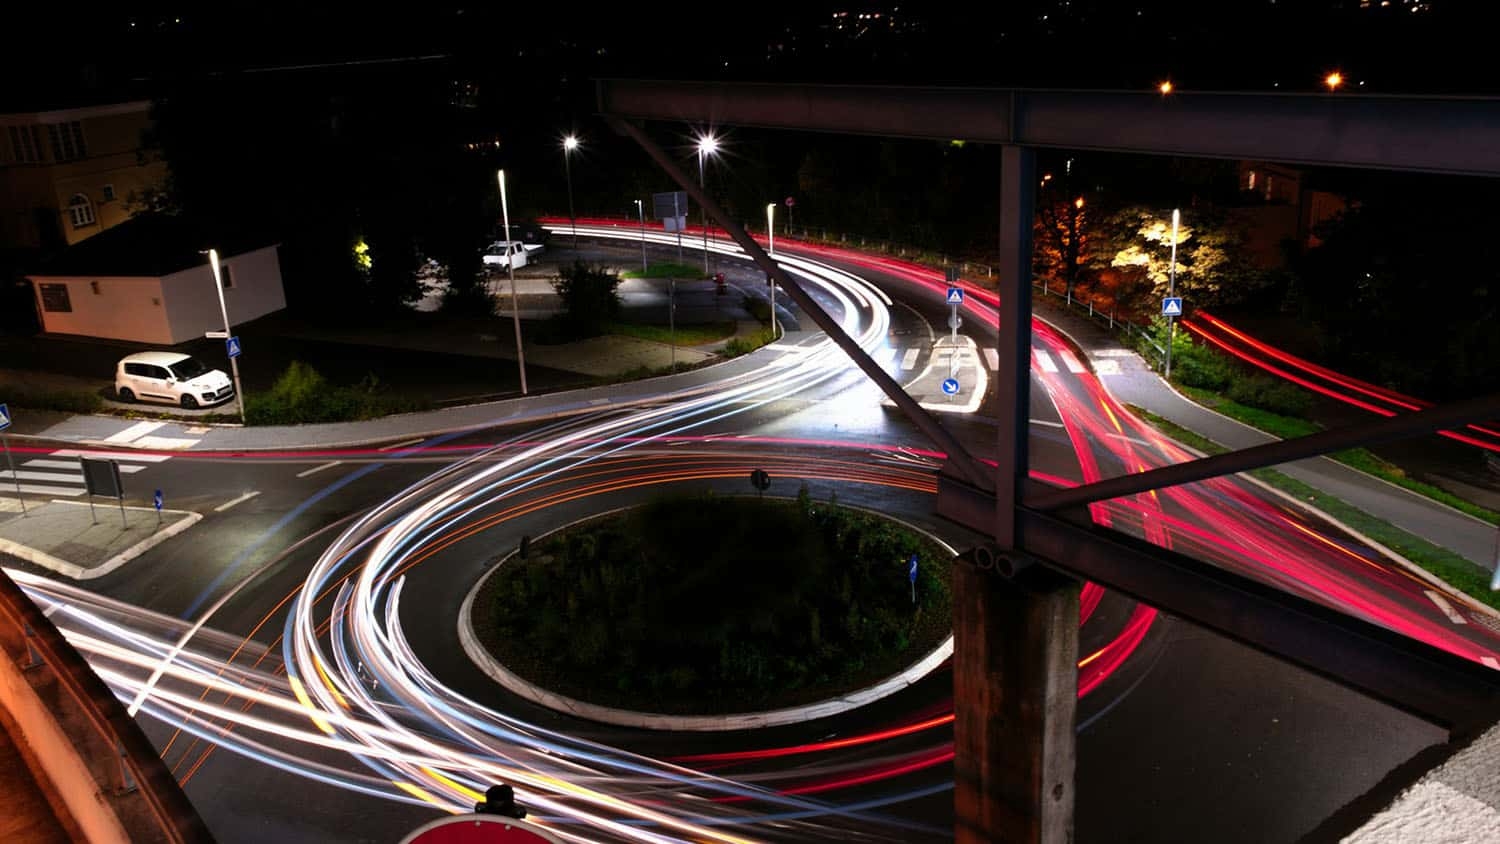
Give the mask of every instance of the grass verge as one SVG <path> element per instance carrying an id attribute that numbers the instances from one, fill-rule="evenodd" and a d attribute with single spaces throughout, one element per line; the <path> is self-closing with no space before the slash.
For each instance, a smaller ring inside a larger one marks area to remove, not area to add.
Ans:
<path id="1" fill-rule="evenodd" d="M 692 266 L 673 262 L 660 262 L 647 265 L 646 271 L 634 270 L 622 271 L 619 276 L 623 279 L 685 278 L 698 279 L 705 277 L 701 267 Z"/>
<path id="2" fill-rule="evenodd" d="M 1345 465 L 1443 504 L 1494 525 L 1500 526 L 1500 513 L 1470 502 L 1439 487 L 1411 478 L 1399 467 L 1384 460 L 1367 449 L 1355 448 L 1326 455 Z M 1265 432 L 1284 439 L 1300 437 L 1323 429 L 1315 423 L 1246 406 L 1230 400 L 1213 391 L 1174 385 L 1184 395 L 1200 404 Z"/>
<path id="3" fill-rule="evenodd" d="M 608 333 L 671 345 L 684 346 L 697 346 L 716 342 L 732 336 L 736 330 L 736 323 L 732 321 L 714 322 L 715 323 L 677 325 L 674 333 L 665 326 L 617 322 L 611 323 L 608 329 Z"/>
<path id="4" fill-rule="evenodd" d="M 1304 502 L 1395 552 L 1464 593 L 1489 606 L 1500 609 L 1500 595 L 1489 589 L 1490 573 L 1458 554 L 1393 526 L 1347 503 L 1274 469 L 1267 468 L 1249 472 L 1253 477 Z M 1127 405 L 1130 410 L 1170 437 L 1207 454 L 1227 453 L 1227 448 L 1141 408 Z"/>

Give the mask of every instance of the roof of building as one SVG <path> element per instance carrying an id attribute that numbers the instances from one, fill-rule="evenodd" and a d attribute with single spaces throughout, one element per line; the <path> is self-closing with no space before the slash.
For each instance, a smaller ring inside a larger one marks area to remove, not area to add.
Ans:
<path id="1" fill-rule="evenodd" d="M 59 252 L 36 267 L 29 275 L 49 277 L 101 276 L 116 277 L 160 277 L 207 263 L 207 249 L 216 248 L 223 259 L 277 244 L 273 238 L 236 233 L 225 233 L 180 216 L 148 214 L 139 216 L 104 231 Z"/>

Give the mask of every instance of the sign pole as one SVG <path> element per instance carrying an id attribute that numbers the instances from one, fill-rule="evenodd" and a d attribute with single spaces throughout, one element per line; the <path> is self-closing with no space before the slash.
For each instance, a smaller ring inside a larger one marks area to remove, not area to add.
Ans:
<path id="1" fill-rule="evenodd" d="M 19 477 L 14 464 L 8 442 L 8 436 L 0 432 L 0 442 L 3 442 L 8 466 L 12 475 L 21 509 L 22 518 L 26 518 L 26 509 L 19 482 Z"/>
<path id="2" fill-rule="evenodd" d="M 209 249 L 209 257 L 216 291 L 223 319 L 226 338 L 232 337 L 222 283 L 219 258 L 215 249 Z M 238 407 L 242 426 L 246 424 L 246 415 L 244 395 L 237 363 L 237 355 L 230 355 L 230 362 Z"/>
<path id="3" fill-rule="evenodd" d="M 1168 298 L 1175 298 L 1175 281 L 1177 258 L 1177 246 L 1180 217 L 1180 210 L 1174 208 L 1172 218 L 1172 233 L 1171 254 L 1169 272 L 1169 285 Z M 1171 369 L 1172 348 L 1175 337 L 1175 317 L 1168 315 L 1169 332 L 1168 341 L 1165 357 L 1164 378 L 1170 381 Z"/>

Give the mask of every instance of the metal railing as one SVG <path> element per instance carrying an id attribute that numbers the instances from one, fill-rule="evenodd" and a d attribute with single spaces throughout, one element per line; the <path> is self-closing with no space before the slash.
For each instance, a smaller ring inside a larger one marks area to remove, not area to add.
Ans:
<path id="1" fill-rule="evenodd" d="M 68 740 L 94 781 L 97 795 L 70 793 L 65 783 L 53 783 L 46 769 L 32 772 L 42 786 L 63 793 L 65 803 L 81 825 L 88 826 L 77 816 L 85 812 L 111 813 L 132 841 L 190 843 L 213 841 L 210 832 L 153 746 L 120 702 L 74 648 L 9 577 L 0 572 L 0 659 L 9 660 L 42 705 L 39 715 L 11 712 L 24 732 L 44 732 L 49 725 Z M 51 724 L 27 723 L 26 718 L 51 718 Z"/>
<path id="2" fill-rule="evenodd" d="M 1143 327 L 1119 314 L 1115 302 L 1111 300 L 1107 311 L 1097 306 L 1093 297 L 1082 295 L 1077 290 L 1051 291 L 1046 279 L 1033 278 L 1033 289 L 1041 292 L 1042 298 L 1055 297 L 1064 307 L 1085 316 L 1110 330 L 1122 333 L 1131 344 L 1138 348 L 1142 342 L 1149 348 L 1154 350 L 1156 359 L 1152 364 L 1159 368 L 1165 357 L 1166 349 L 1155 341 L 1149 328 Z"/>

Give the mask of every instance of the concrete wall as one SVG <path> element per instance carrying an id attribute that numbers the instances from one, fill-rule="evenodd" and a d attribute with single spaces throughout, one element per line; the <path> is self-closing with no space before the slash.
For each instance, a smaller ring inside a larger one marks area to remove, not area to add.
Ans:
<path id="1" fill-rule="evenodd" d="M 168 321 L 168 311 L 159 279 L 144 277 L 103 277 L 93 278 L 32 276 L 31 281 L 44 331 L 166 345 L 174 344 Z M 63 284 L 68 288 L 70 312 L 49 311 L 44 308 L 43 285 Z"/>
<path id="2" fill-rule="evenodd" d="M 286 307 L 276 247 L 270 246 L 242 254 L 221 258 L 221 266 L 228 267 L 233 285 L 224 291 L 225 303 L 231 326 L 236 326 Z M 162 281 L 172 345 L 202 337 L 206 331 L 223 329 L 223 323 L 211 270 L 206 261 L 203 265 L 166 276 Z"/>

